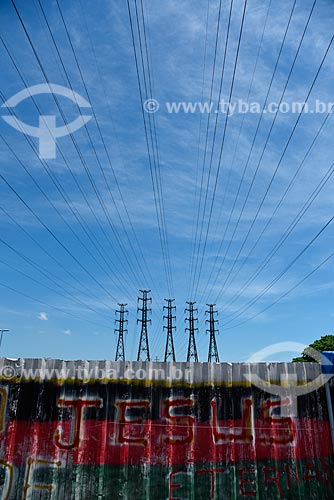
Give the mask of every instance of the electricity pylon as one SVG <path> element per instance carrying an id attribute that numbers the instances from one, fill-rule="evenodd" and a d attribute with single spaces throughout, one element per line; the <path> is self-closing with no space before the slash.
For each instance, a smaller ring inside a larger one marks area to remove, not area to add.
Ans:
<path id="1" fill-rule="evenodd" d="M 173 309 L 176 309 L 176 306 L 172 306 L 172 302 L 176 299 L 163 299 L 167 302 L 167 306 L 163 306 L 163 309 L 167 309 L 167 317 L 165 314 L 162 318 L 167 319 L 167 324 L 163 328 L 167 330 L 167 334 L 166 345 L 165 351 L 164 362 L 171 361 L 175 362 L 175 354 L 173 336 L 173 331 L 176 327 L 173 324 L 173 320 L 177 317 L 172 315 Z"/>
<path id="2" fill-rule="evenodd" d="M 124 316 L 129 312 L 125 308 L 126 304 L 122 304 L 118 303 L 120 310 L 116 310 L 116 314 L 119 314 L 119 318 L 114 321 L 118 324 L 118 328 L 115 329 L 115 334 L 118 334 L 118 338 L 116 352 L 115 361 L 125 361 L 124 335 L 129 330 L 124 329 L 124 325 L 129 321 Z"/>
<path id="3" fill-rule="evenodd" d="M 147 319 L 147 314 L 152 310 L 147 308 L 147 302 L 153 300 L 147 296 L 152 290 L 138 290 L 142 293 L 142 297 L 138 297 L 138 303 L 142 300 L 142 308 L 137 307 L 137 314 L 140 310 L 141 314 L 141 318 L 137 320 L 137 325 L 140 321 L 141 325 L 141 330 L 139 346 L 138 351 L 137 361 L 150 361 L 149 345 L 148 338 L 148 334 L 147 325 L 152 321 Z"/>
<path id="4" fill-rule="evenodd" d="M 197 322 L 197 318 L 194 318 L 194 312 L 198 311 L 193 307 L 196 302 L 186 302 L 190 307 L 185 309 L 185 312 L 189 312 L 189 317 L 184 320 L 189 322 L 189 328 L 186 328 L 186 331 L 189 331 L 189 338 L 187 358 L 187 362 L 193 361 L 198 363 L 198 358 L 196 345 L 195 338 L 195 331 L 199 329 L 194 327 L 196 320 Z"/>
<path id="5" fill-rule="evenodd" d="M 218 323 L 218 320 L 214 318 L 214 315 L 219 313 L 213 309 L 216 304 L 206 304 L 210 308 L 204 313 L 209 314 L 209 319 L 206 320 L 207 323 L 209 323 L 209 329 L 206 330 L 210 335 L 209 349 L 208 356 L 208 362 L 214 362 L 219 363 L 219 357 L 216 340 L 216 333 L 219 333 L 217 329 L 215 329 L 215 324 Z"/>

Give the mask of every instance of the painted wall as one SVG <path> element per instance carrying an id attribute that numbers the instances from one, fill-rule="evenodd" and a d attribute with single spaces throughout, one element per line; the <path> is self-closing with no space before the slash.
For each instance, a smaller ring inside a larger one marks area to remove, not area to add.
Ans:
<path id="1" fill-rule="evenodd" d="M 0 500 L 39 499 L 62 499 L 190 500 L 289 499 L 322 500 L 334 498 L 333 456 L 323 381 L 317 364 L 260 363 L 256 364 L 130 363 L 47 360 L 18 360 L 0 359 Z M 287 386 L 286 377 L 294 384 Z"/>

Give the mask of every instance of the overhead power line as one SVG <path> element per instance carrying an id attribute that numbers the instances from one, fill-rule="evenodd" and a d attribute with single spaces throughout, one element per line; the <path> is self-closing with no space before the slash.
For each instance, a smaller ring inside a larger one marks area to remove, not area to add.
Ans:
<path id="1" fill-rule="evenodd" d="M 229 116 L 230 116 L 230 106 L 226 115 L 224 124 L 223 133 L 219 156 L 217 169 L 215 178 L 212 198 L 209 213 L 206 232 L 205 237 L 200 264 L 197 281 L 196 287 L 195 289 L 197 294 L 197 292 L 200 280 L 203 264 L 211 223 L 213 211 L 216 195 L 223 153 Z M 247 3 L 248 0 L 245 0 L 242 14 L 242 18 L 241 23 L 238 40 L 237 48 L 233 70 L 232 79 L 228 101 L 230 103 L 232 98 L 237 68 L 244 25 L 246 13 Z M 213 145 L 211 154 L 213 155 L 214 144 Z M 218 118 L 218 112 L 217 115 Z"/>
<path id="2" fill-rule="evenodd" d="M 136 234 L 129 212 L 125 203 L 123 195 L 117 178 L 113 166 L 109 152 L 104 139 L 100 125 L 95 112 L 94 106 L 91 107 L 92 111 L 102 145 L 107 157 L 109 166 L 112 173 L 115 184 L 120 197 L 120 199 L 139 250 L 141 259 L 138 258 L 131 240 L 110 187 L 109 183 L 99 159 L 95 147 L 94 151 L 104 180 L 109 194 L 120 220 L 123 230 L 135 259 L 136 265 L 141 273 L 142 279 L 147 280 L 147 275 L 151 277 L 150 271 L 148 267 Z M 79 62 L 63 13 L 58 0 L 56 2 L 65 31 L 78 69 L 81 80 L 88 98 L 92 105 L 92 101 Z M 38 0 L 40 6 L 51 36 L 58 54 L 69 84 L 71 86 L 70 80 L 62 59 L 40 0 Z M 93 142 L 88 128 L 85 125 L 90 142 L 93 147 Z M 142 267 L 143 262 L 145 266 L 145 273 Z"/>
<path id="3" fill-rule="evenodd" d="M 37 150 L 28 136 L 23 135 L 46 173 L 69 209 L 84 231 L 86 235 L 98 252 L 102 259 L 111 270 L 111 264 L 105 261 L 109 254 L 101 244 L 97 238 L 93 237 L 87 224 L 73 204 L 70 197 L 47 164 L 46 161 L 40 158 Z M 118 254 L 115 251 L 114 247 L 96 215 L 96 211 L 92 207 L 80 184 L 75 175 L 71 166 L 64 155 L 58 144 L 56 145 L 77 187 L 102 233 L 105 237 L 110 246 L 111 251 L 115 254 L 116 258 L 119 260 Z M 39 183 L 32 174 L 31 174 L 2 135 L 2 139 L 30 178 L 52 207 L 62 219 L 64 222 L 64 217 L 41 188 Z M 3 38 L 0 35 L 0 39 L 6 51 L 18 73 L 23 83 L 29 92 L 29 87 L 13 58 Z M 87 247 L 78 236 L 71 226 L 70 231 L 79 241 L 88 253 L 90 253 Z M 43 114 L 37 104 L 34 96 L 30 96 L 43 119 Z M 124 276 L 127 286 L 131 288 L 131 277 L 129 282 Z M 121 287 L 122 285 L 116 272 L 115 277 L 119 282 Z M 5 97 L 0 93 L 1 99 L 5 102 Z M 13 111 L 9 108 L 9 110 L 14 117 Z M 66 220 L 64 223 L 68 226 L 69 224 Z M 49 128 L 47 122 L 45 127 Z M 50 135 L 52 133 L 49 129 Z M 113 270 L 115 268 L 113 263 Z"/>
<path id="4" fill-rule="evenodd" d="M 227 321 L 224 325 L 231 323 L 235 319 L 245 312 L 259 300 L 284 276 L 304 254 L 331 224 L 334 220 L 334 216 L 332 216 L 326 223 L 308 243 L 298 254 L 278 275 L 255 297 L 249 301 L 239 310 L 233 314 L 232 318 Z"/>
<path id="5" fill-rule="evenodd" d="M 16 190 L 11 185 L 1 173 L 0 178 L 5 184 L 17 197 L 28 210 L 36 219 L 40 224 L 50 235 L 57 243 L 72 259 L 100 288 L 116 302 L 116 299 L 112 295 L 108 289 L 87 269 L 67 247 L 56 235 L 48 226 L 30 206 Z"/>
<path id="6" fill-rule="evenodd" d="M 81 321 L 83 320 L 82 316 L 79 316 L 67 310 L 41 300 L 32 296 L 13 287 L 5 283 L 0 282 L 0 286 L 6 289 L 35 302 L 56 310 L 62 313 L 70 316 Z M 104 324 L 96 321 L 85 318 L 85 322 L 96 325 L 100 327 L 107 328 L 109 331 L 111 327 Z"/>
<path id="7" fill-rule="evenodd" d="M 296 4 L 296 0 L 294 0 L 287 24 L 285 29 L 284 34 L 272 74 L 267 92 L 261 110 L 260 116 L 251 145 L 239 184 L 238 188 L 229 217 L 217 254 L 217 255 L 221 255 L 221 251 L 225 240 L 226 235 L 232 219 L 236 205 L 245 177 L 253 150 L 258 131 L 259 130 L 265 108 L 266 108 L 270 93 L 274 80 L 285 43 L 290 26 Z M 253 185 L 258 171 L 255 171 L 246 196 L 231 237 L 219 266 L 218 271 L 215 271 L 215 278 L 210 288 L 210 292 L 217 281 L 223 267 L 238 228 Z M 212 271 L 209 278 L 211 281 L 213 270 Z"/>
<path id="8" fill-rule="evenodd" d="M 291 142 L 293 136 L 298 125 L 313 89 L 326 58 L 334 39 L 334 35 L 327 48 L 318 68 L 315 76 L 304 100 L 299 114 L 290 134 L 288 139 L 285 144 L 283 151 L 271 177 L 269 183 L 248 229 L 236 256 L 230 270 L 227 274 L 223 284 L 223 289 L 231 275 L 247 241 L 262 208 L 284 158 L 286 152 Z M 281 97 L 281 103 L 289 81 L 294 67 L 307 29 L 311 18 L 316 1 L 315 0 L 310 13 L 305 27 L 292 65 L 285 85 Z M 263 156 L 276 120 L 278 108 L 266 139 L 265 144 L 255 170 L 254 181 L 262 161 Z M 253 184 L 251 184 L 249 192 L 246 194 L 249 194 Z"/>
<path id="9" fill-rule="evenodd" d="M 202 199 L 202 194 L 204 186 L 204 179 L 206 159 L 209 135 L 209 130 L 211 113 L 208 113 L 205 136 L 204 153 L 201 174 L 201 178 L 199 196 L 199 201 L 197 209 L 195 237 L 193 243 L 189 281 L 188 296 L 192 297 L 195 275 L 195 271 L 197 266 L 198 256 L 198 251 L 197 247 L 198 243 L 198 236 Z M 219 5 L 217 24 L 215 34 L 215 38 L 214 53 L 211 79 L 209 103 L 211 105 L 213 97 L 214 86 L 218 49 L 218 45 L 220 28 L 222 5 L 222 0 L 220 0 Z M 230 13 L 231 12 L 232 0 L 231 1 Z M 195 264 L 195 270 L 193 269 Z"/>
<path id="10" fill-rule="evenodd" d="M 225 305 L 233 304 L 242 294 L 263 270 L 278 251 L 302 219 L 327 183 L 331 178 L 334 172 L 334 164 L 331 165 L 316 187 L 301 208 L 280 238 L 278 240 L 266 257 L 259 265 L 242 287 L 235 293 L 231 299 L 224 303 Z M 282 203 L 303 166 L 328 119 L 331 115 L 332 107 L 319 129 L 296 171 L 285 190 L 276 207 L 257 239 L 240 266 L 229 286 L 233 283 L 248 260 L 253 253 L 259 242 L 282 204 Z M 223 293 L 219 296 L 222 297 Z"/>
<path id="11" fill-rule="evenodd" d="M 61 286 L 52 278 L 50 273 L 45 271 L 42 267 L 37 265 L 30 259 L 29 259 L 15 249 L 1 238 L 0 239 L 0 243 L 1 243 L 18 255 L 37 271 L 57 286 L 60 290 L 55 289 L 47 284 L 42 282 L 35 277 L 29 275 L 22 270 L 1 259 L 0 258 L 0 263 L 19 274 L 25 277 L 39 285 L 50 290 L 57 295 L 60 294 L 68 300 L 75 302 L 86 309 L 88 309 L 98 315 L 103 315 L 103 313 L 80 299 L 67 291 Z"/>
<path id="12" fill-rule="evenodd" d="M 132 273 L 136 281 L 136 270 L 130 261 L 127 253 L 123 246 L 117 229 L 114 225 L 111 219 L 108 207 L 106 206 L 102 197 L 93 178 L 75 139 L 68 127 L 67 121 L 58 99 L 54 93 L 50 92 L 62 117 L 64 123 L 68 130 L 68 134 L 77 152 L 81 162 L 84 168 L 97 199 L 108 224 L 120 248 L 124 258 L 128 265 L 129 269 Z M 46 81 L 49 86 L 51 85 L 48 76 L 30 36 L 26 26 L 18 10 L 14 0 L 11 0 L 12 4 L 27 38 L 30 46 Z M 96 148 L 93 144 L 93 150 Z M 97 161 L 98 161 L 97 153 L 96 155 Z M 102 166 L 101 168 L 103 172 Z"/>
<path id="13" fill-rule="evenodd" d="M 233 170 L 235 163 L 237 153 L 239 150 L 239 144 L 243 129 L 246 115 L 247 114 L 243 112 L 241 124 L 239 129 L 238 136 L 235 146 L 228 179 L 221 204 L 220 212 L 218 218 L 214 234 L 218 234 L 219 223 L 223 220 L 223 210 L 227 193 L 228 193 L 230 180 L 230 175 Z M 261 51 L 263 47 L 264 36 L 266 31 L 272 0 L 269 0 L 264 23 L 254 65 L 251 79 L 246 100 L 248 106 L 249 105 L 250 97 L 255 79 L 256 69 L 257 71 Z M 206 286 L 201 294 L 203 298 L 210 283 L 217 264 L 229 225 L 234 208 L 237 201 L 244 178 L 244 173 L 239 185 L 238 191 L 234 199 L 233 205 L 228 222 L 225 226 L 225 230 L 218 251 L 216 251 L 216 255 Z"/>
<path id="14" fill-rule="evenodd" d="M 135 38 L 134 25 L 129 0 L 127 0 L 127 3 L 130 25 L 132 46 L 134 54 L 137 80 L 139 89 L 141 113 L 143 119 L 146 145 L 148 157 L 151 179 L 153 191 L 153 195 L 161 248 L 167 285 L 171 293 L 172 286 L 170 279 L 171 275 L 168 254 L 167 239 L 166 228 L 164 224 L 164 219 L 162 199 L 162 193 L 160 189 L 159 173 L 158 172 L 159 167 L 157 139 L 153 132 L 154 124 L 152 127 L 151 117 L 146 117 L 144 111 L 143 103 L 149 99 L 148 88 L 146 76 L 145 63 L 143 51 L 142 39 L 139 24 L 137 3 L 135 0 L 137 28 L 138 32 L 140 58 L 144 83 L 142 86 L 140 75 L 138 51 L 136 45 Z"/>
<path id="15" fill-rule="evenodd" d="M 281 295 L 271 303 L 261 310 L 255 314 L 248 318 L 232 326 L 223 329 L 229 330 L 233 329 L 246 323 L 254 319 L 273 307 L 278 303 L 289 295 L 314 274 L 334 257 L 334 252 L 333 252 L 310 272 L 296 284 L 287 291 Z"/>

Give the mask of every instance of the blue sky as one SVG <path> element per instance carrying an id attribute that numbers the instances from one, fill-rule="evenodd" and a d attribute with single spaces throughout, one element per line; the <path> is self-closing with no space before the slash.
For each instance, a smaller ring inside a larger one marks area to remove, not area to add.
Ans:
<path id="1" fill-rule="evenodd" d="M 207 359 L 208 340 L 204 322 L 205 303 L 216 302 L 220 321 L 219 350 L 222 361 L 245 361 L 256 351 L 279 341 L 296 341 L 307 344 L 322 335 L 333 332 L 333 263 L 332 259 L 275 306 L 253 318 L 311 272 L 333 252 L 334 230 L 331 223 L 293 266 L 256 302 L 250 302 L 279 275 L 333 216 L 333 181 L 331 177 L 279 250 L 247 288 L 242 288 L 280 239 L 331 166 L 334 157 L 333 118 L 323 113 L 297 113 L 234 114 L 226 119 L 226 114 L 168 113 L 165 102 L 209 101 L 219 6 L 219 0 L 202 1 L 145 0 L 144 4 L 153 97 L 161 106 L 155 115 L 172 288 L 168 287 L 160 241 L 128 13 L 127 0 L 58 2 L 72 43 L 68 39 L 57 2 L 42 2 L 44 14 L 38 1 L 14 1 L 36 53 L 32 49 L 11 1 L 5 0 L 0 4 L 0 99 L 7 99 L 27 87 L 47 82 L 71 88 L 91 103 L 95 116 L 71 137 L 57 138 L 57 157 L 43 162 L 38 159 L 38 140 L 23 135 L 0 119 L 1 258 L 1 327 L 12 330 L 5 338 L 1 354 L 11 357 L 58 357 L 68 359 L 94 359 L 115 358 L 114 313 L 118 302 L 128 302 L 129 320 L 126 350 L 127 359 L 136 359 L 139 336 L 136 312 L 138 289 L 152 289 L 152 323 L 149 334 L 152 358 L 163 358 L 165 335 L 162 328 L 162 300 L 173 294 L 177 308 L 176 351 L 178 361 L 186 358 L 187 337 L 184 330 L 185 300 L 197 300 L 199 327 L 196 339 L 201 362 Z M 237 64 L 235 64 L 244 0 L 233 0 L 223 77 L 221 99 L 228 100 L 235 70 L 231 99 L 264 103 L 291 11 L 292 16 L 267 102 L 279 102 L 314 0 L 282 0 L 278 2 L 251 0 L 247 2 Z M 312 110 L 317 99 L 325 103 L 333 102 L 334 50 L 329 44 L 333 35 L 334 8 L 330 0 L 316 1 L 283 98 L 286 103 L 305 101 L 322 59 L 326 56 L 308 99 Z M 56 115 L 57 127 L 78 117 L 78 106 L 65 97 L 58 97 L 59 110 L 51 94 L 26 99 L 12 110 L 20 120 L 38 127 L 39 115 Z M 200 273 L 191 292 L 191 265 L 203 164 L 203 188 L 200 209 L 200 226 L 212 150 L 212 161 L 197 271 L 199 270 L 206 232 L 208 237 Z M 212 100 L 216 108 L 221 78 L 231 2 L 222 0 Z M 240 249 L 277 166 L 277 172 L 244 246 Z M 307 156 L 280 207 L 274 211 L 307 152 Z M 137 51 L 139 47 L 134 0 L 130 2 Z M 258 164 L 258 172 L 238 224 L 238 218 Z M 250 158 L 233 213 L 231 212 L 250 150 Z M 209 228 L 208 221 L 216 177 L 217 183 Z M 280 353 L 276 359 L 289 360 L 292 353 Z M 264 228 L 266 228 L 254 250 L 249 253 Z M 265 149 L 265 141 L 275 117 L 275 121 Z M 1 108 L 1 115 L 10 115 L 10 110 Z M 98 196 L 90 183 L 87 171 L 93 180 Z M 260 119 L 260 124 L 252 150 L 252 142 Z M 208 129 L 206 157 L 205 150 L 207 123 Z"/>

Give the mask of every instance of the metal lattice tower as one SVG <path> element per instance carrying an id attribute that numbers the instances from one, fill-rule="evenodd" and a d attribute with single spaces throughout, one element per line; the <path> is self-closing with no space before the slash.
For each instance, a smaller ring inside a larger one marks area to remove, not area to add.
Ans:
<path id="1" fill-rule="evenodd" d="M 138 351 L 137 361 L 150 361 L 149 345 L 148 340 L 148 334 L 147 325 L 152 321 L 147 319 L 147 314 L 152 310 L 147 308 L 147 302 L 153 300 L 150 298 L 148 298 L 148 294 L 152 291 L 150 290 L 138 290 L 142 293 L 142 297 L 138 297 L 138 302 L 142 300 L 142 308 L 137 307 L 137 312 L 141 311 L 141 318 L 137 320 L 137 325 L 140 321 L 141 325 L 141 330 L 139 346 Z"/>
<path id="2" fill-rule="evenodd" d="M 196 321 L 199 319 L 194 318 L 194 312 L 198 311 L 193 307 L 196 302 L 186 302 L 190 307 L 185 309 L 185 312 L 189 312 L 189 317 L 184 320 L 189 322 L 189 328 L 186 328 L 186 331 L 189 331 L 189 338 L 187 358 L 187 362 L 191 361 L 198 362 L 198 358 L 196 345 L 195 338 L 195 331 L 199 329 L 194 327 Z"/>
<path id="3" fill-rule="evenodd" d="M 120 304 L 119 302 L 120 310 L 116 310 L 116 314 L 119 314 L 119 318 L 114 321 L 118 324 L 118 328 L 115 329 L 115 333 L 118 334 L 118 338 L 116 352 L 115 361 L 125 361 L 124 335 L 129 330 L 124 329 L 124 325 L 129 321 L 124 316 L 129 312 L 125 308 L 126 304 Z"/>
<path id="4" fill-rule="evenodd" d="M 167 330 L 167 335 L 165 353 L 164 362 L 172 361 L 175 362 L 175 354 L 173 336 L 173 331 L 176 327 L 173 324 L 173 319 L 176 319 L 176 316 L 173 316 L 173 309 L 176 309 L 176 306 L 172 306 L 172 302 L 176 299 L 165 299 L 167 302 L 167 306 L 163 306 L 163 309 L 167 309 L 167 317 L 165 314 L 162 318 L 167 319 L 167 324 L 163 328 Z"/>
<path id="5" fill-rule="evenodd" d="M 206 330 L 210 335 L 209 349 L 208 356 L 208 362 L 214 362 L 219 363 L 219 357 L 216 340 L 216 333 L 219 333 L 217 329 L 215 329 L 215 325 L 219 321 L 214 317 L 217 312 L 213 309 L 216 304 L 206 304 L 210 308 L 206 312 L 206 314 L 209 314 L 209 319 L 206 320 L 207 323 L 209 323 L 209 329 Z"/>

